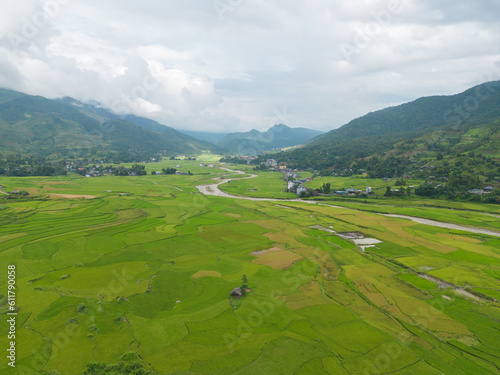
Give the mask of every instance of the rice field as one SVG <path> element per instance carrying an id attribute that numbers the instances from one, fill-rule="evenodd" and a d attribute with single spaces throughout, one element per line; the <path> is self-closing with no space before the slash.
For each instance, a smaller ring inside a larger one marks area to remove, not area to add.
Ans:
<path id="1" fill-rule="evenodd" d="M 149 171 L 180 164 L 194 175 L 86 178 L 73 175 L 60 178 L 0 178 L 0 184 L 12 189 L 29 189 L 32 199 L 3 201 L 0 205 L 0 264 L 3 269 L 16 264 L 17 282 L 16 372 L 20 374 L 42 374 L 54 370 L 66 375 L 81 374 L 87 364 L 96 360 L 114 364 L 134 353 L 144 367 L 162 374 L 497 374 L 500 370 L 499 330 L 500 310 L 500 237 L 444 229 L 381 215 L 372 208 L 319 206 L 300 202 L 251 201 L 200 195 L 196 186 L 229 173 L 216 168 L 199 167 L 199 161 L 167 161 L 146 166 Z M 439 217 L 448 222 L 463 221 L 463 211 L 432 207 L 409 208 L 385 207 L 405 215 L 410 208 L 417 215 Z M 8 349 L 6 311 L 7 277 L 0 281 L 1 310 L 4 315 L 0 347 Z M 482 206 L 467 205 L 468 225 L 482 224 Z M 381 241 L 371 247 L 362 248 L 342 233 L 352 233 Z M 229 292 L 241 285 L 243 275 L 247 276 L 249 292 L 235 303 Z M 257 180 L 242 180 L 263 192 L 272 177 L 262 176 L 263 185 Z M 14 374 L 4 358 L 0 363 L 0 374 Z M 424 278 L 422 274 L 443 281 L 443 286 Z M 490 206 L 487 213 L 499 216 L 500 210 Z M 456 291 L 466 288 L 476 299 Z M 499 222 L 491 221 L 483 226 L 497 228 Z M 247 184 L 236 189 L 243 195 Z"/>

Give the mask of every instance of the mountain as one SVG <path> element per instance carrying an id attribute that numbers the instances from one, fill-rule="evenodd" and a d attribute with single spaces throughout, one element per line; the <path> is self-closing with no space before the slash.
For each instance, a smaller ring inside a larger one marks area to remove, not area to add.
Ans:
<path id="1" fill-rule="evenodd" d="M 366 138 L 372 136 L 380 136 L 390 134 L 410 134 L 427 133 L 439 128 L 458 129 L 468 124 L 488 123 L 500 117 L 500 81 L 493 81 L 474 87 L 460 94 L 449 96 L 436 96 L 420 98 L 412 102 L 370 113 L 352 121 L 338 129 L 332 130 L 310 143 L 311 147 L 345 141 L 357 138 Z"/>
<path id="2" fill-rule="evenodd" d="M 282 124 L 274 126 L 265 132 L 261 132 L 254 129 L 248 132 L 234 133 L 227 134 L 219 143 L 219 145 L 230 152 L 246 155 L 256 155 L 262 151 L 267 151 L 300 145 L 309 140 L 324 133 L 319 131 L 303 128 L 291 128 Z"/>
<path id="3" fill-rule="evenodd" d="M 194 149 L 207 150 L 213 153 L 221 154 L 226 151 L 222 148 L 209 141 L 199 139 L 186 133 L 161 124 L 153 120 L 132 115 L 127 115 L 122 119 L 149 131 L 160 134 L 168 139 L 182 143 L 186 147 L 190 147 Z"/>
<path id="4" fill-rule="evenodd" d="M 190 131 L 179 129 L 178 131 L 200 140 L 209 142 L 216 145 L 229 133 L 215 133 L 196 131 Z"/>
<path id="5" fill-rule="evenodd" d="M 70 98 L 52 100 L 39 96 L 33 96 L 9 90 L 0 89 L 0 152 L 7 154 L 15 153 L 45 156 L 80 157 L 85 156 L 122 155 L 151 156 L 157 153 L 168 155 L 184 154 L 195 155 L 205 151 L 221 153 L 221 148 L 210 143 L 201 141 L 151 120 L 134 116 L 118 116 L 97 105 L 81 103 Z"/>
<path id="6" fill-rule="evenodd" d="M 369 113 L 310 141 L 302 148 L 273 155 L 277 161 L 286 161 L 292 165 L 320 169 L 329 169 L 338 173 L 350 174 L 366 171 L 374 177 L 397 175 L 409 171 L 418 176 L 422 168 L 428 164 L 436 168 L 431 173 L 441 170 L 444 178 L 447 170 L 468 170 L 472 173 L 478 171 L 485 174 L 500 174 L 500 80 L 479 85 L 457 95 L 424 97 L 408 103 Z"/>

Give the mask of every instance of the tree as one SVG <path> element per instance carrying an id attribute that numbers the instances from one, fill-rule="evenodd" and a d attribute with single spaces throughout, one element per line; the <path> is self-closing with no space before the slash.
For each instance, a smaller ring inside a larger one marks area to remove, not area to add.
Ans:
<path id="1" fill-rule="evenodd" d="M 321 190 L 324 194 L 329 194 L 331 190 L 331 184 L 329 183 L 323 183 Z"/>
<path id="2" fill-rule="evenodd" d="M 415 190 L 415 194 L 421 196 L 435 197 L 439 196 L 439 190 L 432 184 L 428 183 L 424 183 L 416 188 Z"/>
<path id="3" fill-rule="evenodd" d="M 388 186 L 386 188 L 385 196 L 390 196 L 392 195 L 391 188 L 392 187 Z"/>
<path id="4" fill-rule="evenodd" d="M 163 169 L 162 170 L 163 174 L 167 174 L 165 175 L 171 174 L 175 174 L 177 170 L 174 168 L 165 168 Z"/>
<path id="5" fill-rule="evenodd" d="M 152 175 L 156 175 L 156 171 L 152 171 L 151 173 Z"/>
<path id="6" fill-rule="evenodd" d="M 406 184 L 406 182 L 404 178 L 402 177 L 397 179 L 396 178 L 395 185 L 396 186 L 405 186 Z"/>
<path id="7" fill-rule="evenodd" d="M 240 287 L 241 291 L 243 295 L 243 297 L 246 293 L 246 289 L 248 289 L 248 283 L 246 274 L 243 274 L 242 279 L 242 285 Z"/>

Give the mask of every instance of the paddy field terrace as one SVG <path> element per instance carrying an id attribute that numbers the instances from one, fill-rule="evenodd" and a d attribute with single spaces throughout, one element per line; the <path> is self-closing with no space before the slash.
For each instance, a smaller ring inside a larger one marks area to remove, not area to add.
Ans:
<path id="1" fill-rule="evenodd" d="M 500 237 L 500 211 L 497 206 L 458 202 L 341 200 L 321 204 L 277 199 L 296 198 L 281 192 L 281 174 L 263 173 L 252 179 L 234 180 L 219 187 L 227 193 L 276 199 L 264 202 L 200 194 L 197 186 L 240 175 L 219 169 L 215 159 L 209 159 L 215 168 L 199 167 L 200 161 L 164 161 L 146 166 L 149 172 L 178 164 L 193 175 L 84 178 L 80 176 L 1 178 L 0 182 L 7 190 L 28 190 L 29 197 L 0 203 L 0 267 L 16 266 L 16 371 L 21 374 L 42 374 L 54 370 L 64 374 L 80 374 L 91 362 L 139 361 L 145 369 L 166 374 L 499 374 Z M 401 214 L 491 230 L 491 235 L 431 226 L 383 214 Z M 249 292 L 241 300 L 233 301 L 228 294 L 242 283 L 243 274 L 247 276 Z M 7 277 L 2 282 L 2 313 L 6 312 Z M 8 348 L 7 326 L 3 323 L 0 347 Z M 0 364 L 0 374 L 13 374 L 5 358 Z"/>

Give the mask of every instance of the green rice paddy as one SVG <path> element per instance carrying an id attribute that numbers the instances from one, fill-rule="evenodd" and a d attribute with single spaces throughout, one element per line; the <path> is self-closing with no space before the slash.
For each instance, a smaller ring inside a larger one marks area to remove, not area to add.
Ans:
<path id="1" fill-rule="evenodd" d="M 144 367 L 162 374 L 498 374 L 500 370 L 500 303 L 500 238 L 447 230 L 380 215 L 377 207 L 359 202 L 339 208 L 296 202 L 262 202 L 200 195 L 195 186 L 228 173 L 217 168 L 199 167 L 199 161 L 181 161 L 146 165 L 149 171 L 179 164 L 194 175 L 86 178 L 74 175 L 60 178 L 0 178 L 0 183 L 9 190 L 22 189 L 29 191 L 32 199 L 3 201 L 0 205 L 0 267 L 7 273 L 7 265 L 16 264 L 17 284 L 16 370 L 20 374 L 42 374 L 54 369 L 65 375 L 80 374 L 90 361 L 115 363 L 135 352 Z M 466 211 L 435 207 L 399 207 L 387 204 L 382 210 L 496 229 L 499 220 L 484 221 L 483 206 L 467 204 Z M 274 196 L 268 191 L 281 183 L 265 173 L 259 178 L 232 182 L 226 191 L 246 195 L 250 188 Z M 352 241 L 321 229 L 317 226 L 341 233 L 356 232 L 383 242 L 363 250 Z M 241 284 L 245 274 L 251 291 L 234 303 L 228 294 Z M 6 314 L 2 314 L 0 348 L 8 349 Z M 418 276 L 422 272 L 455 286 L 441 288 L 433 282 Z M 14 374 L 5 357 L 0 362 L 0 374 Z M 455 292 L 462 287 L 479 294 L 477 300 Z M 7 276 L 0 283 L 0 295 L 7 295 Z M 490 205 L 486 213 L 500 215 L 500 210 Z M 5 311 L 6 301 L 2 298 L 1 311 Z"/>

